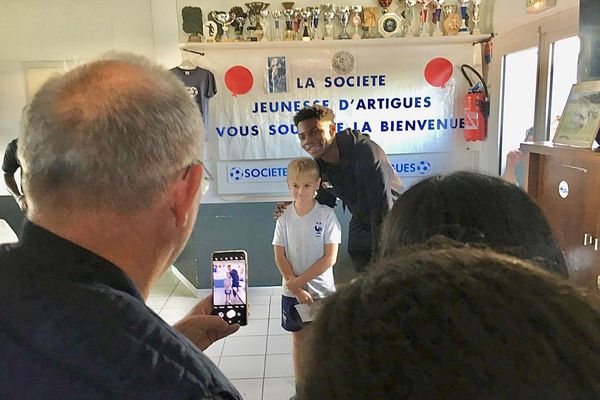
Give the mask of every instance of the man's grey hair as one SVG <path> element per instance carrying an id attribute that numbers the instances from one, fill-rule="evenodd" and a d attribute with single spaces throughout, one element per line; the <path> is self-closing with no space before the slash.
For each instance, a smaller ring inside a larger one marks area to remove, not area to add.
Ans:
<path id="1" fill-rule="evenodd" d="M 186 167 L 201 159 L 203 148 L 203 122 L 198 107 L 175 75 L 139 56 L 113 53 L 98 61 L 80 66 L 60 77 L 51 78 L 38 92 L 25 113 L 24 129 L 19 139 L 18 156 L 22 164 L 25 191 L 31 202 L 43 207 L 74 206 L 93 209 L 104 208 L 122 212 L 138 211 L 152 204 L 164 191 L 170 181 Z"/>

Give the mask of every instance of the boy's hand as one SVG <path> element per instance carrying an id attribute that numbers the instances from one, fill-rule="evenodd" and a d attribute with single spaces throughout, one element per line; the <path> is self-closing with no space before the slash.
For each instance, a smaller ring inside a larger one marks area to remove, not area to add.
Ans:
<path id="1" fill-rule="evenodd" d="M 309 292 L 303 289 L 299 289 L 296 293 L 295 291 L 294 294 L 299 303 L 304 304 L 312 304 L 314 301 L 312 297 Z"/>
<path id="2" fill-rule="evenodd" d="M 293 293 L 295 293 L 300 289 L 302 289 L 302 286 L 299 281 L 297 277 L 294 276 L 287 279 L 285 284 L 288 289 Z"/>
<path id="3" fill-rule="evenodd" d="M 287 202 L 279 202 L 277 205 L 275 211 L 274 209 L 273 217 L 274 219 L 278 219 L 283 213 L 285 210 L 291 203 L 290 201 L 285 201 Z"/>

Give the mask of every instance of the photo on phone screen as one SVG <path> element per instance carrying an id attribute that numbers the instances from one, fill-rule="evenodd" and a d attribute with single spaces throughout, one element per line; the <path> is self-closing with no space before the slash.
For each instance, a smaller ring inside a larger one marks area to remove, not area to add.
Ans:
<path id="1" fill-rule="evenodd" d="M 241 325 L 247 325 L 247 286 L 248 268 L 246 251 L 241 250 L 236 250 L 232 251 L 216 251 L 212 255 L 213 308 L 213 312 L 223 318 L 230 323 L 238 323 Z"/>

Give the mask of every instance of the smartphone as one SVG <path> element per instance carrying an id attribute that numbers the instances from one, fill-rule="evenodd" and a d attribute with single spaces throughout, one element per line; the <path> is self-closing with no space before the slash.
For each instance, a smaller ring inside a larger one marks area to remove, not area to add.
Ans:
<path id="1" fill-rule="evenodd" d="M 247 253 L 243 250 L 228 250 L 226 251 L 216 251 L 212 253 L 212 263 L 211 261 L 212 275 L 213 314 L 218 315 L 230 324 L 237 323 L 241 325 L 247 325 L 247 318 L 248 304 L 247 300 L 248 278 L 248 270 Z"/>

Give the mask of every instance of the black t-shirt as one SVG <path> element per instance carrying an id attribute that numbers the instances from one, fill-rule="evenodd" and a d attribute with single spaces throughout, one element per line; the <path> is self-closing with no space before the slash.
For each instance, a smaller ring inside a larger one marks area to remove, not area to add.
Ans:
<path id="1" fill-rule="evenodd" d="M 13 139 L 8 145 L 5 151 L 2 168 L 3 172 L 7 174 L 14 174 L 21 166 L 17 156 L 17 147 L 18 149 L 17 140 L 19 139 Z"/>
<path id="2" fill-rule="evenodd" d="M 197 68 L 191 70 L 183 69 L 179 67 L 175 67 L 170 70 L 172 72 L 183 82 L 187 89 L 189 94 L 198 105 L 204 119 L 205 131 L 209 130 L 209 101 L 217 92 L 216 82 L 213 73 L 205 69 L 197 67 Z"/>

